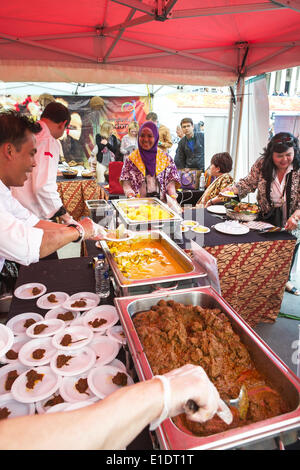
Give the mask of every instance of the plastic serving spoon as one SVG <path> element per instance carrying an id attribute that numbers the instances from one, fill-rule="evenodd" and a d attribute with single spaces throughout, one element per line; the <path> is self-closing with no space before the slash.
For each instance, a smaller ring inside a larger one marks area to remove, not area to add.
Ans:
<path id="1" fill-rule="evenodd" d="M 239 396 L 235 399 L 225 400 L 224 401 L 228 406 L 236 408 L 238 410 L 240 419 L 244 420 L 246 417 L 249 405 L 249 402 L 247 390 L 245 386 L 246 385 L 243 385 L 240 390 Z M 199 406 L 196 404 L 194 400 L 188 400 L 185 406 L 189 411 L 196 412 L 199 410 Z"/>

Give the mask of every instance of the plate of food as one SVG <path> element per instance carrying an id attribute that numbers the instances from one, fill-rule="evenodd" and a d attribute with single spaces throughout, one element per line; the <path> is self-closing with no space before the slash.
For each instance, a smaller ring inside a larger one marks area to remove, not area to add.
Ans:
<path id="1" fill-rule="evenodd" d="M 225 221 L 227 222 L 220 223 L 215 225 L 214 228 L 218 231 L 225 234 L 236 235 L 241 235 L 246 234 L 248 233 L 250 229 L 248 227 L 241 224 L 237 221 Z"/>
<path id="2" fill-rule="evenodd" d="M 88 372 L 85 373 L 78 376 L 63 377 L 62 384 L 59 391 L 61 396 L 66 402 L 73 403 L 79 402 L 92 399 L 99 399 L 95 395 L 90 389 L 87 380 Z"/>
<path id="3" fill-rule="evenodd" d="M 188 227 L 194 227 L 198 225 L 198 222 L 197 222 L 193 220 L 183 220 L 181 223 L 181 225 Z"/>
<path id="4" fill-rule="evenodd" d="M 65 329 L 65 323 L 63 320 L 55 319 L 49 319 L 47 320 L 45 319 L 43 320 L 35 323 L 28 327 L 25 334 L 34 339 L 40 338 L 44 338 L 49 336 L 53 336 L 61 331 Z"/>
<path id="5" fill-rule="evenodd" d="M 222 191 L 224 192 L 220 192 L 220 195 L 224 197 L 233 198 L 235 198 L 239 196 L 237 195 L 232 191 Z"/>
<path id="6" fill-rule="evenodd" d="M 198 225 L 194 227 L 191 227 L 191 230 L 196 233 L 206 233 L 210 232 L 210 228 L 202 225 Z"/>
<path id="7" fill-rule="evenodd" d="M 74 320 L 75 320 L 80 316 L 80 312 L 75 311 L 73 310 L 69 310 L 62 307 L 58 307 L 48 311 L 45 316 L 45 319 L 59 319 L 64 321 L 66 325 L 66 326 L 70 326 Z"/>
<path id="8" fill-rule="evenodd" d="M 60 306 L 69 298 L 69 294 L 62 292 L 53 292 L 46 294 L 39 298 L 36 305 L 40 308 L 49 310 Z"/>
<path id="9" fill-rule="evenodd" d="M 65 400 L 62 397 L 59 392 L 59 390 L 58 390 L 52 394 L 44 399 L 35 403 L 36 406 L 36 410 L 38 414 L 42 414 L 46 413 L 49 409 L 56 407 L 57 405 L 66 404 Z"/>
<path id="10" fill-rule="evenodd" d="M 83 326 L 71 326 L 66 328 L 61 332 L 55 335 L 52 339 L 52 345 L 56 348 L 60 350 L 76 350 L 88 345 L 92 341 L 93 337 L 93 333 L 91 329 Z"/>
<path id="11" fill-rule="evenodd" d="M 252 221 L 257 219 L 260 210 L 258 204 L 254 203 L 238 202 L 233 200 L 225 204 L 226 211 L 226 215 L 231 219 L 246 222 Z"/>
<path id="12" fill-rule="evenodd" d="M 87 371 L 93 367 L 96 361 L 96 354 L 94 350 L 89 347 L 84 347 L 77 350 L 65 351 L 59 350 L 52 358 L 50 362 L 50 366 L 53 371 L 58 375 L 63 376 L 75 376 L 83 373 Z"/>
<path id="13" fill-rule="evenodd" d="M 46 337 L 48 338 L 34 339 L 23 345 L 19 352 L 19 361 L 26 366 L 33 367 L 41 366 L 45 365 L 49 363 L 53 355 L 57 352 L 56 348 L 52 344 L 52 338 Z"/>
<path id="14" fill-rule="evenodd" d="M 226 214 L 226 209 L 224 205 L 211 205 L 206 208 L 208 212 L 217 214 L 224 215 Z"/>
<path id="15" fill-rule="evenodd" d="M 136 233 L 131 231 L 126 230 L 124 224 L 120 224 L 119 227 L 113 230 L 107 230 L 107 234 L 104 239 L 108 241 L 114 241 L 112 242 L 122 241 L 126 241 L 136 236 Z"/>
<path id="16" fill-rule="evenodd" d="M 85 326 L 91 329 L 95 332 L 100 332 L 104 331 L 113 326 L 118 322 L 119 318 L 117 311 L 115 307 L 110 305 L 103 305 L 92 309 L 83 317 L 82 322 Z"/>
<path id="17" fill-rule="evenodd" d="M 0 419 L 8 419 L 22 416 L 33 415 L 35 414 L 35 407 L 34 403 L 22 403 L 18 401 L 11 397 L 0 397 Z"/>
<path id="18" fill-rule="evenodd" d="M 123 370 L 111 366 L 105 365 L 107 366 L 100 366 L 92 369 L 88 376 L 88 383 L 90 388 L 94 394 L 100 398 L 103 398 L 109 395 L 115 391 L 125 386 L 133 384 L 132 378 Z"/>
<path id="19" fill-rule="evenodd" d="M 39 297 L 43 295 L 47 290 L 46 286 L 40 283 L 28 283 L 18 287 L 14 292 L 14 296 L 18 298 L 23 300 L 30 299 L 34 299 Z"/>
<path id="20" fill-rule="evenodd" d="M 91 292 L 81 292 L 73 295 L 68 298 L 63 304 L 64 308 L 76 311 L 85 311 L 90 310 L 98 305 L 100 301 L 100 298 L 98 294 Z"/>
<path id="21" fill-rule="evenodd" d="M 20 375 L 27 370 L 29 369 L 22 364 L 18 362 L 17 364 L 9 364 L 4 366 L 0 368 L 0 396 L 11 396 L 11 388 L 14 382 L 18 377 Z"/>
<path id="22" fill-rule="evenodd" d="M 14 342 L 10 349 L 0 358 L 0 362 L 4 364 L 14 364 L 19 362 L 19 352 L 23 345 L 29 341 L 29 337 L 28 337 L 24 335 L 20 335 L 22 336 L 17 336 L 14 338 Z"/>
<path id="23" fill-rule="evenodd" d="M 25 335 L 26 333 L 27 328 L 33 324 L 39 321 L 43 321 L 43 316 L 37 313 L 33 312 L 27 312 L 20 314 L 16 315 L 13 317 L 8 321 L 6 326 L 10 328 L 12 330 L 13 334 L 17 336 L 21 335 Z"/>
<path id="24" fill-rule="evenodd" d="M 11 329 L 8 327 L 0 323 L 0 357 L 1 357 L 7 353 L 11 348 L 14 342 L 14 335 Z"/>
<path id="25" fill-rule="evenodd" d="M 49 366 L 39 366 L 41 367 L 32 368 L 21 374 L 14 382 L 11 389 L 12 396 L 16 400 L 25 403 L 33 403 L 45 399 L 59 389 L 62 381 L 62 378 L 53 372 Z"/>

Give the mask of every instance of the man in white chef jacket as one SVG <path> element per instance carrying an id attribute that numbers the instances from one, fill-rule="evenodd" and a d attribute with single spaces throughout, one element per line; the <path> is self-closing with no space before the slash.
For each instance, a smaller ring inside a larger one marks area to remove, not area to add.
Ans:
<path id="1" fill-rule="evenodd" d="M 36 135 L 36 144 L 37 152 L 35 156 L 36 165 L 32 172 L 28 177 L 23 186 L 12 188 L 12 194 L 20 203 L 39 218 L 47 220 L 58 217 L 65 223 L 71 223 L 73 220 L 64 207 L 57 189 L 57 172 L 59 160 L 60 148 L 58 140 L 63 134 L 71 119 L 69 109 L 59 102 L 52 102 L 47 105 L 42 114 L 39 123 L 41 127 L 41 131 Z"/>
<path id="2" fill-rule="evenodd" d="M 47 220 L 43 220 L 19 203 L 12 195 L 11 187 L 22 187 L 36 167 L 35 157 L 37 152 L 35 136 L 41 131 L 40 123 L 35 123 L 13 111 L 0 113 L 0 242 L 0 274 L 4 273 L 6 260 L 23 265 L 29 265 L 49 255 L 70 242 L 79 242 L 84 239 L 102 239 L 105 232 L 89 218 L 85 218 L 78 223 L 74 221 L 68 225 L 55 223 Z"/>

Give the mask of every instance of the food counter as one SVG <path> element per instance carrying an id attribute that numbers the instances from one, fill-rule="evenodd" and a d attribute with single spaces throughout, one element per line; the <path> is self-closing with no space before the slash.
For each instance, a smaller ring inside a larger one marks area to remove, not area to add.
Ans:
<path id="1" fill-rule="evenodd" d="M 260 371 L 267 372 L 270 379 L 280 389 L 288 403 L 287 412 L 259 423 L 249 424 L 207 437 L 193 436 L 170 420 L 165 421 L 163 425 L 159 427 L 156 433 L 157 441 L 161 449 L 188 449 L 199 448 L 208 449 L 218 448 L 222 449 L 243 447 L 249 445 L 255 446 L 257 441 L 273 442 L 273 437 L 280 434 L 291 442 L 299 425 L 299 402 L 300 384 L 297 378 L 267 346 L 255 334 L 242 319 L 218 294 L 213 288 L 208 286 L 180 291 L 161 292 L 139 296 L 114 298 L 112 290 L 109 298 L 104 300 L 100 304 L 111 304 L 115 301 L 121 324 L 125 333 L 127 344 L 132 355 L 137 377 L 132 369 L 134 380 L 148 378 L 152 371 L 138 339 L 131 318 L 137 312 L 148 308 L 157 303 L 160 299 L 175 300 L 189 304 L 198 305 L 205 307 L 220 307 L 222 312 L 227 315 L 234 329 L 235 333 L 239 335 L 248 348 L 252 358 Z M 62 292 L 71 295 L 81 292 L 94 292 L 94 274 L 89 257 L 82 257 L 60 260 L 49 260 L 21 268 L 16 288 L 28 283 L 37 281 L 45 285 L 48 293 L 53 292 Z M 27 299 L 19 299 L 14 296 L 9 316 L 9 320 L 24 312 L 34 312 L 44 316 L 46 310 L 39 307 L 40 303 L 37 298 Z M 152 441 L 146 428 L 131 444 L 127 449 L 152 449 Z M 127 366 L 127 371 L 131 370 L 132 362 L 128 355 L 128 349 L 125 345 L 120 351 L 117 357 Z"/>
<path id="2" fill-rule="evenodd" d="M 195 209 L 187 208 L 183 214 L 183 219 L 197 221 L 211 230 L 207 233 L 196 233 L 190 230 L 180 234 L 180 238 L 176 237 L 175 241 L 181 249 L 190 250 L 193 241 L 203 248 L 217 260 L 218 272 L 222 296 L 242 317 L 251 327 L 260 322 L 275 322 L 281 305 L 290 265 L 296 240 L 289 232 L 269 233 L 263 233 L 253 230 L 241 235 L 235 235 L 218 232 L 213 226 L 224 221 L 217 216 L 211 213 L 206 209 Z M 99 250 L 92 241 L 86 241 L 85 246 L 85 254 L 92 257 L 98 254 Z M 172 231 L 169 237 L 174 238 Z"/>

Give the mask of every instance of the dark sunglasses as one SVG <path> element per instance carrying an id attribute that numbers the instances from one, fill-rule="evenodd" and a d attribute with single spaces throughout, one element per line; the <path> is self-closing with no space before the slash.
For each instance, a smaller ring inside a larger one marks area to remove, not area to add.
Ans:
<path id="1" fill-rule="evenodd" d="M 294 140 L 293 137 L 289 136 L 285 137 L 284 137 L 272 139 L 272 144 L 282 145 L 283 144 L 293 144 Z"/>

